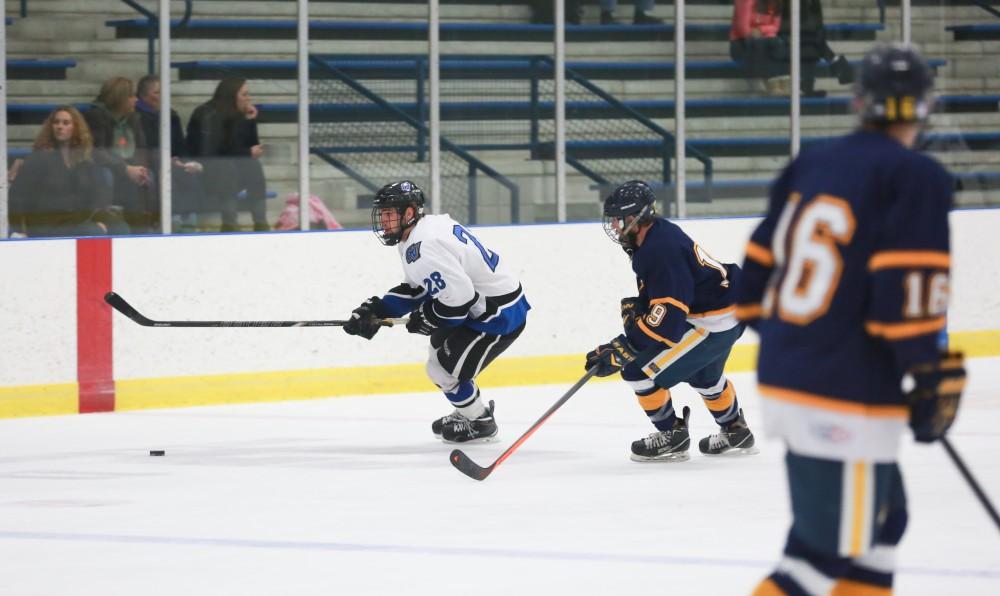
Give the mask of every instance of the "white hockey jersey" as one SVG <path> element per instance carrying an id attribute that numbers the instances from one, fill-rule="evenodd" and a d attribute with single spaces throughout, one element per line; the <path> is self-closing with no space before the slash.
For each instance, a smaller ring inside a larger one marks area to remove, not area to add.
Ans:
<path id="1" fill-rule="evenodd" d="M 446 214 L 424 216 L 415 224 L 406 240 L 397 244 L 404 271 L 404 283 L 389 291 L 382 300 L 393 316 L 400 316 L 422 306 L 424 315 L 436 326 L 450 326 L 465 325 L 478 331 L 499 335 L 510 333 L 523 325 L 530 308 L 519 281 L 512 273 L 502 257 L 485 246 L 464 227 Z"/>

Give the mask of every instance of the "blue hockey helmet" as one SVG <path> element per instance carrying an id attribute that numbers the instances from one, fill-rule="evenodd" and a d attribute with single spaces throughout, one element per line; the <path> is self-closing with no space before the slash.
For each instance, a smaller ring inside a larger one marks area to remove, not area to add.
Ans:
<path id="1" fill-rule="evenodd" d="M 915 49 L 904 44 L 881 45 L 870 51 L 863 59 L 856 85 L 855 93 L 859 101 L 862 121 L 870 123 L 922 122 L 928 118 L 933 105 L 933 74 L 929 66 Z"/>
<path id="2" fill-rule="evenodd" d="M 605 199 L 603 210 L 603 226 L 606 233 L 613 241 L 628 249 L 635 248 L 635 239 L 641 225 L 651 222 L 655 215 L 655 194 L 648 184 L 639 180 L 631 180 L 620 185 Z"/>
<path id="3" fill-rule="evenodd" d="M 406 180 L 398 182 L 390 183 L 379 190 L 374 197 L 371 215 L 373 231 L 382 243 L 389 246 L 398 244 L 401 240 L 405 230 L 413 226 L 423 215 L 424 205 L 426 201 L 424 193 L 417 185 L 410 181 Z M 397 215 L 398 228 L 391 231 L 386 230 L 383 225 L 382 212 L 388 209 L 394 209 Z M 410 217 L 405 219 L 406 210 L 412 206 L 413 211 Z"/>

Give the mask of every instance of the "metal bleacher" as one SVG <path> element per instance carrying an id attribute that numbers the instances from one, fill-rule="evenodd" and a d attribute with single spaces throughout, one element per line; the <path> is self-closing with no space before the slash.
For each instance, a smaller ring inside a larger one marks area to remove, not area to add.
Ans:
<path id="1" fill-rule="evenodd" d="M 442 135 L 499 175 L 524 186 L 551 174 L 552 83 L 530 75 L 542 53 L 551 51 L 552 26 L 531 24 L 527 1 L 442 0 Z M 592 215 L 603 180 L 616 177 L 620 163 L 635 158 L 651 160 L 644 167 L 655 175 L 668 158 L 666 136 L 634 134 L 645 129 L 636 116 L 665 131 L 673 131 L 673 24 L 660 25 L 568 25 L 567 69 L 611 96 L 617 104 L 584 94 L 567 97 L 570 159 L 603 159 L 609 173 L 602 176 L 594 164 L 570 169 L 569 194 L 579 206 L 570 217 Z M 731 0 L 690 0 L 686 73 L 689 83 L 686 107 L 689 148 L 711 160 L 714 177 L 688 174 L 689 199 L 711 208 L 704 213 L 742 213 L 758 211 L 767 185 L 787 154 L 788 98 L 766 96 L 745 79 L 739 65 L 727 57 Z M 269 183 L 293 189 L 296 169 L 290 165 L 295 131 L 294 2 L 278 0 L 195 0 L 192 18 L 175 31 L 173 103 L 184 119 L 221 77 L 240 76 L 250 79 L 268 152 L 264 161 Z M 354 122 L 371 125 L 426 119 L 426 13 L 423 0 L 373 0 L 362 6 L 345 0 L 312 0 L 309 49 L 386 102 L 313 103 L 309 116 L 314 125 Z M 964 192 L 1000 188 L 1000 125 L 1000 83 L 993 82 L 981 61 L 990 60 L 992 25 L 980 24 L 981 2 L 996 6 L 999 0 L 914 0 L 915 32 L 943 85 L 927 147 L 956 173 L 956 187 Z M 25 79 L 66 79 L 78 62 L 84 66 L 64 89 L 81 89 L 80 79 L 93 77 L 85 92 L 64 92 L 50 102 L 34 90 L 14 96 L 8 106 L 8 123 L 22 127 L 21 144 L 54 104 L 88 102 L 93 96 L 105 61 L 144 65 L 149 22 L 118 6 L 116 10 L 95 10 L 86 18 L 105 30 L 91 55 L 49 55 L 67 48 L 57 39 L 44 49 L 53 71 L 28 70 Z M 872 41 L 898 39 L 898 0 L 886 0 L 891 19 L 880 21 L 878 0 L 825 0 L 828 39 L 855 62 Z M 844 131 L 851 124 L 850 88 L 838 85 L 822 62 L 815 73 L 828 96 L 802 99 L 804 145 Z M 338 196 L 329 204 L 343 224 L 366 223 L 358 198 L 371 189 L 343 192 L 358 179 L 316 161 L 313 187 L 322 197 Z M 410 168 L 423 169 L 426 150 L 420 130 L 407 126 Z M 943 6 L 960 6 L 957 20 L 942 20 L 937 11 Z M 521 209 L 525 221 L 552 217 L 548 211 Z M 519 195 L 528 205 L 550 191 L 537 189 Z M 594 22 L 597 0 L 587 0 L 585 22 Z M 979 54 L 960 49 L 965 40 L 985 45 Z M 659 16 L 669 16 L 669 0 L 657 2 Z M 311 69 L 317 85 L 328 79 L 320 68 Z M 660 185 L 669 190 L 671 183 L 666 175 Z M 632 9 L 624 0 L 621 15 Z M 110 8 L 118 2 L 98 0 Z M 532 84 L 541 86 L 532 98 Z"/>

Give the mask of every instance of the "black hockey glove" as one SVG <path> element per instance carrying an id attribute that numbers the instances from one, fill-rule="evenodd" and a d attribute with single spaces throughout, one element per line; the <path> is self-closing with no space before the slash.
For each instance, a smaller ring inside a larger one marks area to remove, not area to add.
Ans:
<path id="1" fill-rule="evenodd" d="M 406 325 L 407 332 L 428 336 L 430 335 L 438 328 L 430 323 L 423 313 L 423 307 L 421 307 L 412 312 Z"/>
<path id="2" fill-rule="evenodd" d="M 388 314 L 380 297 L 374 296 L 367 300 L 357 308 L 352 311 L 351 317 L 343 327 L 344 331 L 350 335 L 357 335 L 369 340 L 373 338 L 383 325 L 382 321 Z"/>
<path id="3" fill-rule="evenodd" d="M 623 326 L 627 334 L 635 325 L 637 320 L 641 315 L 641 309 L 643 302 L 637 297 L 622 298 L 620 309 Z"/>
<path id="4" fill-rule="evenodd" d="M 936 362 L 919 365 L 910 370 L 908 374 L 912 376 L 915 386 L 906 396 L 910 410 L 910 425 L 913 430 L 915 439 L 920 442 L 933 442 L 943 437 L 955 420 L 962 391 L 966 382 L 966 372 L 963 365 L 964 355 L 959 352 L 949 352 L 941 355 L 941 359 Z"/>
<path id="5" fill-rule="evenodd" d="M 587 354 L 585 369 L 589 371 L 592 367 L 597 366 L 596 376 L 601 377 L 609 376 L 618 372 L 625 366 L 636 359 L 638 350 L 632 346 L 624 335 L 620 335 L 610 342 L 599 346 Z"/>

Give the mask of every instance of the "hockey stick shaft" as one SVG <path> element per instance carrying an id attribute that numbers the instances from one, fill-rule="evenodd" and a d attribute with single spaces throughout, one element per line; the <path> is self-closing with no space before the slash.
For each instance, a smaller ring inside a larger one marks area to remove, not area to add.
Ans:
<path id="1" fill-rule="evenodd" d="M 947 437 L 941 437 L 940 441 L 948 454 L 954 463 L 999 530 L 1000 528 L 1000 516 L 990 500 L 956 451 L 951 444 Z"/>
<path id="2" fill-rule="evenodd" d="M 484 468 L 472 461 L 465 453 L 458 449 L 451 451 L 450 460 L 457 469 L 471 478 L 482 481 L 516 450 L 588 381 L 596 374 L 598 367 L 594 366 L 588 370 L 584 376 L 579 380 L 556 402 L 524 433 L 489 466 Z"/>
<path id="3" fill-rule="evenodd" d="M 104 296 L 105 301 L 116 310 L 138 324 L 151 327 L 319 327 L 342 326 L 346 324 L 348 320 L 317 320 L 295 321 L 166 321 L 150 319 L 140 313 L 120 295 L 114 292 L 109 292 Z M 405 318 L 383 319 L 383 326 L 392 326 L 396 324 L 404 324 L 409 320 Z"/>

